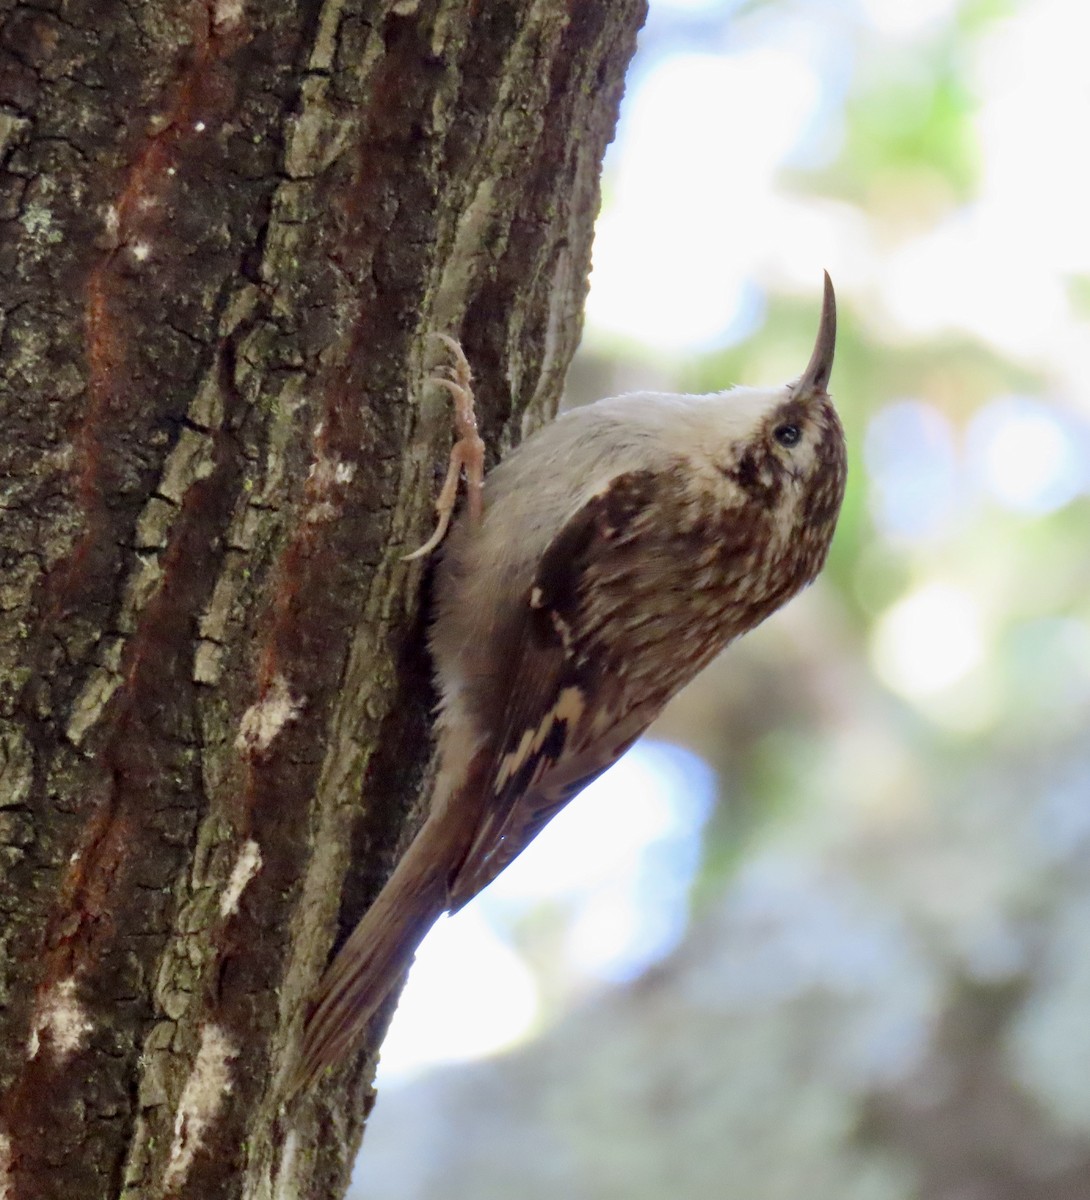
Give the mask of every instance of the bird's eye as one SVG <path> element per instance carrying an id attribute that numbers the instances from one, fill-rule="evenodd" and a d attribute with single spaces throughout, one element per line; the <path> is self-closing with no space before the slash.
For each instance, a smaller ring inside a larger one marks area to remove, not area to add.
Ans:
<path id="1" fill-rule="evenodd" d="M 800 441 L 801 435 L 801 431 L 798 425 L 791 423 L 785 423 L 775 428 L 773 435 L 776 441 L 782 446 L 789 448 L 794 446 Z"/>

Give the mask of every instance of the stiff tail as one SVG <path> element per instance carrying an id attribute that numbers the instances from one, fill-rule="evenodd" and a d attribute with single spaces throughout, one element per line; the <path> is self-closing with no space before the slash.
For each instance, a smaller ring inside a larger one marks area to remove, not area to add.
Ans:
<path id="1" fill-rule="evenodd" d="M 343 1062 L 358 1041 L 372 1016 L 408 969 L 420 941 L 449 903 L 447 890 L 449 833 L 447 822 L 431 819 L 425 824 L 372 905 L 328 967 L 320 983 L 314 1007 L 306 1023 L 299 1062 L 288 1089 L 291 1093 L 311 1085 L 329 1067 Z"/>
<path id="2" fill-rule="evenodd" d="M 430 815 L 375 900 L 325 972 L 304 1030 L 299 1062 L 287 1089 L 289 1094 L 310 1086 L 327 1068 L 343 1062 L 365 1032 L 368 1022 L 408 969 L 418 945 L 438 917 L 450 907 L 450 884 L 465 858 L 480 822 L 489 758 L 486 752 L 472 754 L 469 763 L 440 743 L 451 769 L 439 772 Z M 448 726 L 442 736 L 457 740 L 457 733 Z"/>

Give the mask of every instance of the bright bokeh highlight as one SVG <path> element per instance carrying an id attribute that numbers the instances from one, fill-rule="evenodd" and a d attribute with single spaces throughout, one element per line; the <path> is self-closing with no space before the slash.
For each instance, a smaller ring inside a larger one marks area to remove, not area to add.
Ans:
<path id="1" fill-rule="evenodd" d="M 407 1077 L 437 1063 L 471 1059 L 496 1052 L 523 1039 L 538 1016 L 538 989 L 533 974 L 517 953 L 491 927 L 478 906 L 472 905 L 454 918 L 442 918 L 422 944 L 400 1000 L 396 1016 L 382 1050 L 381 1074 L 385 1082 Z"/>
<path id="2" fill-rule="evenodd" d="M 592 325 L 663 350 L 693 351 L 752 331 L 760 314 L 759 301 L 748 280 L 763 251 L 756 233 L 783 208 L 773 189 L 774 176 L 804 135 L 822 93 L 812 69 L 783 47 L 762 46 L 741 54 L 684 54 L 666 59 L 638 84 L 626 111 L 614 155 L 616 204 L 604 210 L 597 227 L 587 318 Z"/>
<path id="3" fill-rule="evenodd" d="M 969 426 L 968 439 L 971 462 L 981 487 L 999 503 L 1017 513 L 1044 514 L 1059 509 L 1072 501 L 1090 485 L 1090 457 L 1086 454 L 1090 437 L 1086 428 L 1077 428 L 1060 413 L 1034 399 L 1014 397 L 999 399 L 978 413 Z"/>
<path id="4" fill-rule="evenodd" d="M 896 603 L 876 624 L 873 642 L 873 660 L 878 675 L 890 688 L 910 699 L 928 697 L 962 680 L 983 658 L 985 641 L 980 610 L 970 593 L 955 584 L 933 582 L 908 595 Z"/>
<path id="5" fill-rule="evenodd" d="M 496 1052 L 528 1035 L 540 1016 L 537 979 L 512 947 L 512 930 L 545 904 L 570 914 L 560 954 L 572 987 L 578 990 L 591 981 L 628 978 L 674 946 L 685 928 L 689 889 L 700 859 L 700 829 L 714 798 L 714 778 L 706 765 L 693 754 L 665 744 L 643 741 L 550 823 L 528 849 L 477 899 L 455 916 L 440 921 L 421 945 L 382 1054 L 381 1075 L 385 1081 L 406 1077 L 436 1062 L 462 1060 Z"/>
<path id="6" fill-rule="evenodd" d="M 899 721 L 964 743 L 1078 731 L 1090 692 L 1090 617 L 1083 542 L 1062 524 L 1090 494 L 1090 242 L 1085 235 L 1090 179 L 1076 141 L 1059 144 L 1062 121 L 1090 110 L 1090 77 L 1084 69 L 1090 7 L 1065 0 L 1016 0 L 999 13 L 953 0 L 860 0 L 853 5 L 654 0 L 640 55 L 630 75 L 617 138 L 608 156 L 587 311 L 586 344 L 592 355 L 624 362 L 617 390 L 645 386 L 693 390 L 779 382 L 801 367 L 797 314 L 817 308 L 823 267 L 836 281 L 842 324 L 834 383 L 853 457 L 845 515 L 825 578 L 776 625 L 729 653 L 746 655 L 759 636 L 769 658 L 744 679 L 770 678 L 780 653 L 801 673 L 825 656 L 822 690 L 834 723 L 867 688 L 882 698 L 836 734 L 790 726 L 794 712 L 776 689 L 758 690 L 752 709 L 782 705 L 768 763 L 757 739 L 735 743 L 729 794 L 719 804 L 831 806 L 893 825 L 926 807 L 927 751 L 903 735 Z M 384 1078 L 403 1077 L 433 1063 L 489 1055 L 531 1035 L 588 988 L 630 978 L 671 949 L 683 931 L 717 783 L 698 757 L 644 743 L 572 804 L 475 904 L 437 927 L 422 947 L 383 1055 Z M 747 705 L 728 710 L 747 730 Z"/>

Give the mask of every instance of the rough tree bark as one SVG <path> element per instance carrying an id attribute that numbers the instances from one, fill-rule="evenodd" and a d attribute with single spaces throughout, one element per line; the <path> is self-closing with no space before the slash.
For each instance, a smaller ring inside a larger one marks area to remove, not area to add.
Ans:
<path id="1" fill-rule="evenodd" d="M 601 157 L 610 135 L 644 0 L 10 0 L 0 5 L 0 394 L 3 410 L 0 546 L 0 912 L 0 1197 L 41 1197 L 332 1197 L 343 1191 L 370 1098 L 372 1045 L 315 1096 L 284 1104 L 280 1084 L 293 1056 L 308 995 L 332 948 L 374 895 L 413 822 L 426 771 L 430 688 L 422 638 L 421 570 L 399 558 L 424 536 L 450 433 L 445 396 L 425 386 L 431 329 L 459 334 L 477 371 L 484 433 L 494 455 L 554 406 L 579 329 Z"/>

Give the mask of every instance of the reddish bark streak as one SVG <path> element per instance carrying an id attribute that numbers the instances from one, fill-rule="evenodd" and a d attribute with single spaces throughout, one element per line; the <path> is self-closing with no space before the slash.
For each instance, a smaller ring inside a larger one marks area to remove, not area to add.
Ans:
<path id="1" fill-rule="evenodd" d="M 275 1155 L 255 1099 L 268 1084 L 265 1060 L 282 1050 L 282 998 L 300 985 L 287 977 L 316 789 L 324 761 L 336 762 L 343 778 L 321 803 L 339 808 L 351 800 L 348 773 L 367 764 L 367 815 L 353 835 L 370 846 L 348 888 L 346 922 L 372 892 L 421 776 L 427 717 L 426 665 L 410 591 L 395 593 L 383 570 L 412 413 L 407 377 L 466 204 L 486 178 L 499 196 L 496 232 L 507 249 L 475 248 L 481 274 L 448 300 L 443 322 L 458 321 L 459 305 L 483 306 L 470 321 L 484 379 L 505 359 L 501 314 L 516 313 L 519 370 L 532 375 L 535 340 L 551 306 L 540 285 L 557 231 L 554 209 L 568 204 L 565 147 L 574 127 L 599 150 L 611 117 L 578 81 L 562 94 L 586 114 L 551 125 L 538 74 L 522 90 L 507 58 L 522 49 L 525 13 L 513 0 L 483 7 L 439 62 L 432 47 L 431 14 L 462 17 L 440 0 L 407 18 L 372 7 L 345 14 L 327 96 L 300 101 L 317 10 L 276 0 L 244 8 L 253 29 L 202 0 L 183 9 L 196 25 L 187 48 L 168 30 L 183 1 L 161 7 L 163 28 L 137 29 L 131 4 L 104 0 L 92 38 L 59 23 L 52 48 L 62 83 L 91 63 L 98 88 L 73 101 L 43 82 L 42 129 L 86 105 L 90 129 L 72 132 L 70 211 L 37 206 L 47 248 L 19 285 L 60 291 L 69 372 L 82 371 L 85 391 L 56 398 L 57 426 L 75 452 L 54 469 L 65 510 L 52 543 L 63 556 L 35 597 L 31 688 L 18 710 L 37 761 L 31 801 L 37 839 L 20 868 L 14 960 L 38 981 L 7 1013 L 9 1091 L 0 1103 L 0 1128 L 14 1148 L 9 1198 L 118 1195 L 127 1152 L 148 1180 L 161 1179 L 188 1061 L 210 1021 L 247 1054 L 232 1065 L 231 1087 L 177 1194 L 227 1197 L 246 1172 L 240 1155 Z M 132 612 L 124 588 L 138 561 L 132 543 L 195 396 L 214 374 L 225 419 L 211 442 L 210 474 L 188 485 L 164 526 L 154 591 Z M 300 707 L 258 755 L 230 751 L 242 714 L 281 677 Z M 345 666 L 368 599 L 377 595 L 374 693 L 367 708 L 341 696 Z M 76 699 L 122 633 L 118 686 L 75 748 L 64 734 Z M 335 1131 L 301 1132 L 317 1182 L 305 1194 L 331 1194 L 359 1116 L 355 1109 Z M 46 1020 L 33 1061 L 17 1045 L 69 982 L 77 1005 L 78 1045 L 51 1043 Z M 194 647 L 216 585 L 226 583 L 214 640 L 224 654 L 214 687 L 193 683 Z M 261 865 L 225 921 L 209 885 L 222 886 L 246 837 L 257 845 Z M 315 177 L 283 179 L 287 128 L 309 104 L 303 133 L 316 129 Z M 145 1108 L 136 1100 L 150 1026 L 171 1017 L 174 1038 Z M 526 129 L 519 178 L 487 158 L 510 124 Z M 559 38 L 548 18 L 539 35 L 551 60 L 598 61 L 598 51 Z M 254 493 L 255 531 L 235 540 L 234 518 Z M 329 718 L 339 702 L 360 731 L 345 740 Z M 89 245 L 109 210 L 110 249 Z M 285 372 L 305 380 L 305 393 L 280 388 Z M 224 311 L 241 322 L 220 346 Z M 191 875 L 199 830 L 204 860 Z M 325 135 L 339 148 L 322 162 Z M 155 133 L 138 124 L 160 113 Z"/>
<path id="2" fill-rule="evenodd" d="M 78 493 L 89 518 L 86 538 L 96 536 L 94 514 L 103 497 L 101 473 L 103 442 L 107 440 L 109 416 L 122 414 L 126 357 L 125 321 L 111 313 L 118 254 L 161 231 L 168 218 L 166 201 L 188 149 L 198 143 L 204 130 L 196 130 L 199 115 L 213 121 L 230 113 L 235 90 L 228 76 L 217 77 L 218 64 L 245 41 L 245 30 L 241 25 L 222 36 L 212 28 L 212 6 L 200 5 L 203 20 L 194 19 L 194 43 L 191 68 L 175 83 L 173 100 L 157 115 L 163 128 L 135 149 L 134 158 L 111 206 L 116 229 L 107 229 L 117 245 L 102 255 L 89 274 L 86 287 L 86 351 L 88 370 L 86 415 L 73 440 L 78 481 Z M 85 556 L 78 546 L 72 557 L 81 561 Z"/>

